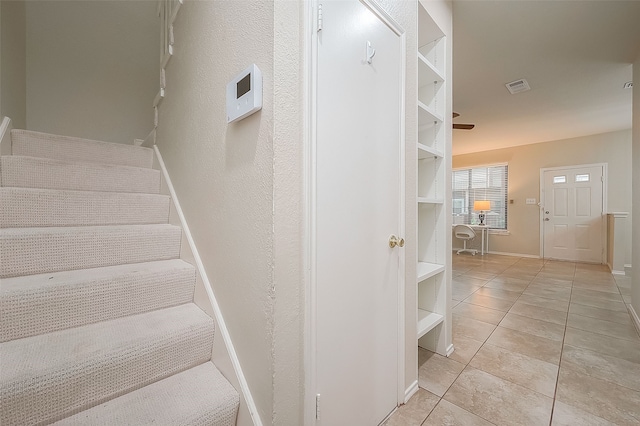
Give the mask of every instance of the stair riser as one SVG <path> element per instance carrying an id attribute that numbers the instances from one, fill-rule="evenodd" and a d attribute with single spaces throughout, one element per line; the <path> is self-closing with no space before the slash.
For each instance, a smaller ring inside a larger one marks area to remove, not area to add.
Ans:
<path id="1" fill-rule="evenodd" d="M 53 272 L 91 268 L 113 265 L 145 262 L 155 260 L 173 259 L 179 257 L 181 234 L 180 228 L 167 225 L 150 225 L 160 228 L 149 228 L 134 225 L 110 229 L 113 227 L 79 228 L 42 228 L 42 231 L 24 233 L 11 229 L 0 230 L 0 256 L 2 260 L 0 267 L 0 277 L 4 278 Z M 32 230 L 38 228 L 26 228 Z"/>
<path id="2" fill-rule="evenodd" d="M 15 187 L 109 192 L 143 193 L 158 194 L 160 189 L 160 174 L 159 170 L 86 163 L 68 163 L 55 160 L 41 159 L 32 157 L 6 156 L 0 158 L 0 173 L 2 173 L 2 186 L 7 187 Z"/>
<path id="3" fill-rule="evenodd" d="M 159 271 L 138 271 L 106 278 L 76 282 L 65 283 L 51 287 L 13 289 L 0 295 L 0 316 L 2 320 L 0 327 L 0 342 L 32 336 L 108 320 L 192 302 L 195 280 L 195 268 L 168 269 Z"/>
<path id="4" fill-rule="evenodd" d="M 116 354 L 103 354 L 99 357 L 80 358 L 77 363 L 67 364 L 64 369 L 49 372 L 44 376 L 12 382 L 3 382 L 0 386 L 0 396 L 2 403 L 0 425 L 21 425 L 47 423 L 58 420 L 77 413 L 174 374 L 208 361 L 211 356 L 214 328 L 212 323 L 205 325 L 199 324 L 193 325 L 177 334 L 159 336 L 155 339 L 142 342 L 137 347 L 123 348 Z M 69 348 L 71 359 L 76 351 L 82 351 L 82 348 Z"/>
<path id="5" fill-rule="evenodd" d="M 45 190 L 22 188 L 0 188 L 0 228 L 72 226 L 168 223 L 170 201 L 169 196 L 145 194 L 113 193 L 102 193 L 78 191 Z"/>
<path id="6" fill-rule="evenodd" d="M 103 163 L 146 168 L 151 168 L 153 164 L 153 151 L 148 148 L 69 137 L 15 129 L 11 131 L 12 145 L 12 155 L 40 157 L 70 161 L 77 161 Z"/>

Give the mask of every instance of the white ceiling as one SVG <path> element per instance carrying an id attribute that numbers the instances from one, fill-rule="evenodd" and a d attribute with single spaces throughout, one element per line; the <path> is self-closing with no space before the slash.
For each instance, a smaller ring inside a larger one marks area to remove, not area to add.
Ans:
<path id="1" fill-rule="evenodd" d="M 632 89 L 623 89 L 624 83 L 632 80 L 632 64 L 640 53 L 640 0 L 616 1 L 609 0 L 591 1 L 569 0 L 525 1 L 521 0 L 499 1 L 453 1 L 453 110 L 461 114 L 454 123 L 476 123 L 474 130 L 453 130 L 453 155 L 601 133 L 631 128 Z M 511 95 L 504 84 L 522 78 L 526 79 L 531 87 L 530 91 Z"/>

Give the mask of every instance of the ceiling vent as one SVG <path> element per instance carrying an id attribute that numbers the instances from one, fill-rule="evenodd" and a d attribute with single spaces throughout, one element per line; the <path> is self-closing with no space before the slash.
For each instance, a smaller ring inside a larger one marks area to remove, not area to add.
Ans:
<path id="1" fill-rule="evenodd" d="M 530 87 L 528 83 L 525 79 L 520 79 L 506 84 L 505 85 L 511 94 L 514 94 L 530 90 Z"/>
<path id="2" fill-rule="evenodd" d="M 627 82 L 626 82 L 623 87 L 625 89 L 631 89 L 633 86 L 633 82 L 631 81 Z"/>

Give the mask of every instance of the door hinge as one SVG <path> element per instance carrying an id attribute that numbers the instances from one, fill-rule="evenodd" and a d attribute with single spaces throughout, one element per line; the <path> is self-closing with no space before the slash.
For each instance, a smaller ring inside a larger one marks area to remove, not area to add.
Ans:
<path id="1" fill-rule="evenodd" d="M 317 32 L 318 32 L 322 31 L 323 27 L 323 21 L 322 4 L 318 4 L 317 19 Z"/>
<path id="2" fill-rule="evenodd" d="M 316 397 L 316 420 L 319 420 L 320 418 L 320 394 L 317 394 Z"/>

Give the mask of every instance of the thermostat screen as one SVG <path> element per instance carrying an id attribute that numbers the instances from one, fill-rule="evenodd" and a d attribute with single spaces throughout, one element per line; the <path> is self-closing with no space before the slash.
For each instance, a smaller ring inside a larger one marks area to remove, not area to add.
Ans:
<path id="1" fill-rule="evenodd" d="M 245 94 L 250 91 L 251 87 L 251 82 L 250 80 L 251 74 L 249 73 L 237 83 L 237 99 L 238 99 Z"/>

